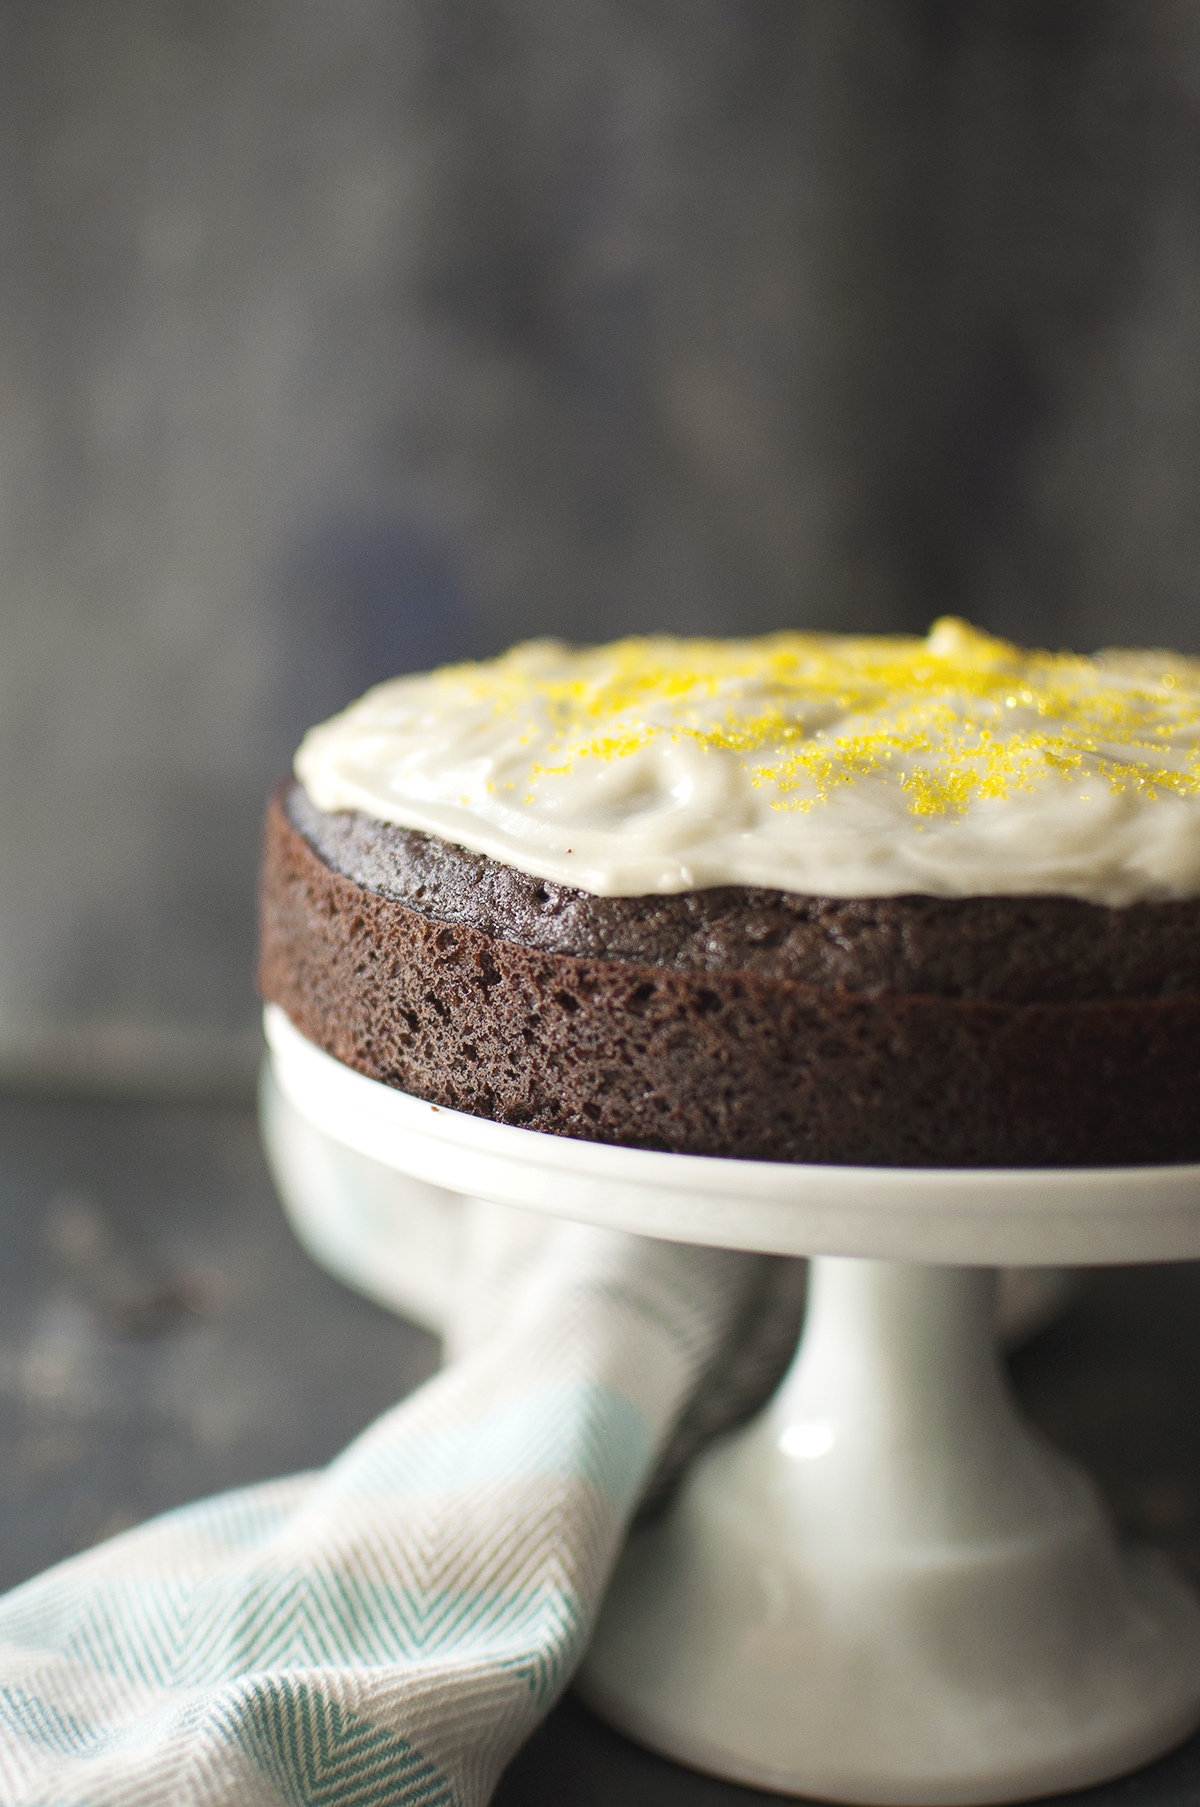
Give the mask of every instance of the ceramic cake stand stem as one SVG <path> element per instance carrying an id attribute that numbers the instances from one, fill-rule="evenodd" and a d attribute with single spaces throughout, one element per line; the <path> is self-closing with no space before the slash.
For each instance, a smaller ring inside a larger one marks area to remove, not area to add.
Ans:
<path id="1" fill-rule="evenodd" d="M 755 1423 L 701 1457 L 665 1520 L 634 1537 L 616 1574 L 583 1670 L 582 1693 L 605 1717 L 640 1740 L 699 1767 L 763 1786 L 845 1801 L 934 1804 L 1015 1800 L 1082 1784 L 1139 1764 L 1184 1734 L 1197 1718 L 1200 1617 L 1190 1594 L 1154 1560 L 1119 1556 L 1104 1512 L 1083 1472 L 1042 1444 L 1017 1416 L 994 1351 L 992 1271 L 827 1257 L 813 1262 L 807 1329 L 791 1374 Z"/>
<path id="2" fill-rule="evenodd" d="M 994 1347 L 994 1274 L 984 1266 L 1200 1257 L 1200 1168 L 1035 1172 L 820 1168 L 664 1154 L 585 1143 L 441 1111 L 341 1067 L 269 1010 L 268 1029 L 281 1091 L 312 1124 L 399 1172 L 465 1194 L 671 1239 L 814 1256 L 807 1323 L 792 1372 L 758 1418 L 699 1457 L 663 1518 L 633 1536 L 615 1572 L 579 1681 L 585 1696 L 611 1721 L 653 1747 L 716 1774 L 800 1795 L 911 1807 L 1013 1801 L 1109 1778 L 1162 1753 L 1200 1722 L 1200 1604 L 1158 1558 L 1119 1552 L 1106 1514 L 1085 1474 L 1042 1442 L 1018 1416 Z"/>

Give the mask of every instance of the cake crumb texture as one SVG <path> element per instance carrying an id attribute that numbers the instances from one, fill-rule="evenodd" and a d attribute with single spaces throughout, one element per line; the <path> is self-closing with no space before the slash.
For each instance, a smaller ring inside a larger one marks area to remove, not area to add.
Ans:
<path id="1" fill-rule="evenodd" d="M 262 891 L 260 988 L 311 1041 L 359 1072 L 444 1107 L 539 1130 L 644 1148 L 767 1160 L 922 1166 L 1122 1165 L 1200 1159 L 1200 997 L 1193 992 L 1064 1000 L 861 990 L 758 972 L 561 952 L 497 936 L 471 922 L 425 913 L 337 872 L 290 820 L 278 794 L 268 810 Z"/>

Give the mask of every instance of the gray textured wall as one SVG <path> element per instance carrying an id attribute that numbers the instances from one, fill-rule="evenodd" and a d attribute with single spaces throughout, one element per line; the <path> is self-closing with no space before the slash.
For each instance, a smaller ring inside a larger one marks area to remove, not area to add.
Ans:
<path id="1" fill-rule="evenodd" d="M 1200 642 L 1195 609 L 1200 517 L 1200 10 L 1182 0 L 84 0 L 0 0 L 0 738 L 0 1072 L 93 1070 L 101 1080 L 246 1072 L 254 1012 L 249 973 L 256 824 L 263 793 L 305 725 L 378 677 L 544 630 L 588 639 L 641 627 L 727 631 L 795 624 L 918 627 L 947 607 L 1038 642 Z"/>

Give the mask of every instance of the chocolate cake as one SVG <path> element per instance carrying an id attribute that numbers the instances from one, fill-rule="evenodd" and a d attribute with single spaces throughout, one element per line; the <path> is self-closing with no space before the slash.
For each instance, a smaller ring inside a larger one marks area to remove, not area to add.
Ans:
<path id="1" fill-rule="evenodd" d="M 742 883 L 608 895 L 525 869 L 441 835 L 357 809 L 318 807 L 301 783 L 287 783 L 269 803 L 263 871 L 260 987 L 314 1043 L 360 1072 L 440 1105 L 539 1130 L 637 1147 L 766 1160 L 927 1166 L 1120 1165 L 1200 1159 L 1200 905 L 1192 895 L 1113 904 L 1056 894 L 834 896 Z"/>

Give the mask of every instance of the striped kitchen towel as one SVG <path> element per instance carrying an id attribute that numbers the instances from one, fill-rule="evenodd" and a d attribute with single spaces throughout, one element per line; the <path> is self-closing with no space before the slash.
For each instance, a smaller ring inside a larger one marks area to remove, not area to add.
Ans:
<path id="1" fill-rule="evenodd" d="M 0 1802 L 7 1803 L 310 1807 L 484 1807 L 506 1762 L 550 1707 L 577 1665 L 626 1526 L 649 1490 L 660 1493 L 695 1444 L 763 1398 L 784 1364 L 799 1321 L 798 1263 L 674 1245 L 563 1223 L 529 1237 L 526 1214 L 472 1204 L 469 1281 L 453 1326 L 451 1365 L 370 1427 L 325 1471 L 271 1482 L 170 1513 L 64 1563 L 0 1599 Z"/>

